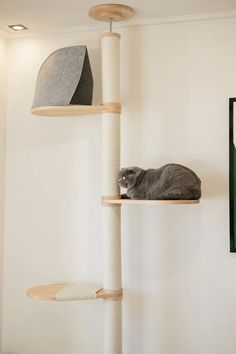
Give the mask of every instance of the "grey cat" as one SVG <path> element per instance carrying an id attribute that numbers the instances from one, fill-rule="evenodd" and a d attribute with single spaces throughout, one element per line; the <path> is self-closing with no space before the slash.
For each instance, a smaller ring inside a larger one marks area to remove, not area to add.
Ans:
<path id="1" fill-rule="evenodd" d="M 180 199 L 184 200 L 199 199 L 201 196 L 201 182 L 197 175 L 190 169 L 184 166 L 177 164 L 168 164 L 156 169 L 151 169 L 145 170 L 138 167 L 134 167 L 122 168 L 118 177 L 118 184 L 120 187 L 127 188 L 127 194 L 123 194 L 121 197 L 125 199 L 138 199 L 161 200 L 167 200 Z"/>

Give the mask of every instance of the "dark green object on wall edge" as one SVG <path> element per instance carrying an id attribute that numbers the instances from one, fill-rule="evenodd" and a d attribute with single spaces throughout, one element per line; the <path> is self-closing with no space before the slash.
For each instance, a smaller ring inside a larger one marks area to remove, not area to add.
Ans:
<path id="1" fill-rule="evenodd" d="M 234 105 L 236 105 L 236 98 L 230 98 L 229 101 L 229 198 L 230 220 L 230 252 L 236 252 L 236 149 L 234 143 L 236 140 L 236 136 L 234 139 L 234 114 L 236 113 L 236 106 L 235 109 L 235 113 L 234 112 Z"/>

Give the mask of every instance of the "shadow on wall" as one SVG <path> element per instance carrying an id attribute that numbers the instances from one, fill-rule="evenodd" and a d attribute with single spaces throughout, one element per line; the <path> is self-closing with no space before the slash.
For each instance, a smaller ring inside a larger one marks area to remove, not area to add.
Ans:
<path id="1" fill-rule="evenodd" d="M 228 181 L 226 177 L 222 175 L 220 171 L 213 164 L 205 163 L 202 161 L 192 161 L 188 164 L 186 164 L 186 166 L 190 166 L 198 175 L 201 180 L 202 184 L 202 196 L 205 198 L 211 198 L 220 196 L 224 195 L 228 193 Z"/>
<path id="2" fill-rule="evenodd" d="M 93 104 L 101 104 L 102 100 L 101 93 L 102 92 L 101 87 L 101 55 L 100 48 L 94 48 L 88 50 L 89 57 L 92 70 L 93 78 L 94 82 L 93 95 Z"/>

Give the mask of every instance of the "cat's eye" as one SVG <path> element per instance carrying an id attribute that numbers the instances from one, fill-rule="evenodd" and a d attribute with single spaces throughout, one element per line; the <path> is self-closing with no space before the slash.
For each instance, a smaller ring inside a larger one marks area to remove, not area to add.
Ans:
<path id="1" fill-rule="evenodd" d="M 134 173 L 134 171 L 133 170 L 129 170 L 128 174 L 133 175 Z"/>
<path id="2" fill-rule="evenodd" d="M 127 178 L 124 176 L 123 175 L 122 180 L 125 180 Z"/>

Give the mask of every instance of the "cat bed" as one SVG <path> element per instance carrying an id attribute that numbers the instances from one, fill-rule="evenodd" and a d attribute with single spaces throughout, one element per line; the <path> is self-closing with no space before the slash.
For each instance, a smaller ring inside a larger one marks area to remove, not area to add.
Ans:
<path id="1" fill-rule="evenodd" d="M 40 69 L 37 79 L 33 104 L 32 108 L 47 106 L 60 106 L 73 104 L 74 105 L 92 105 L 93 87 L 93 78 L 87 48 L 86 46 L 73 46 L 59 49 L 54 52 L 45 60 Z"/>

